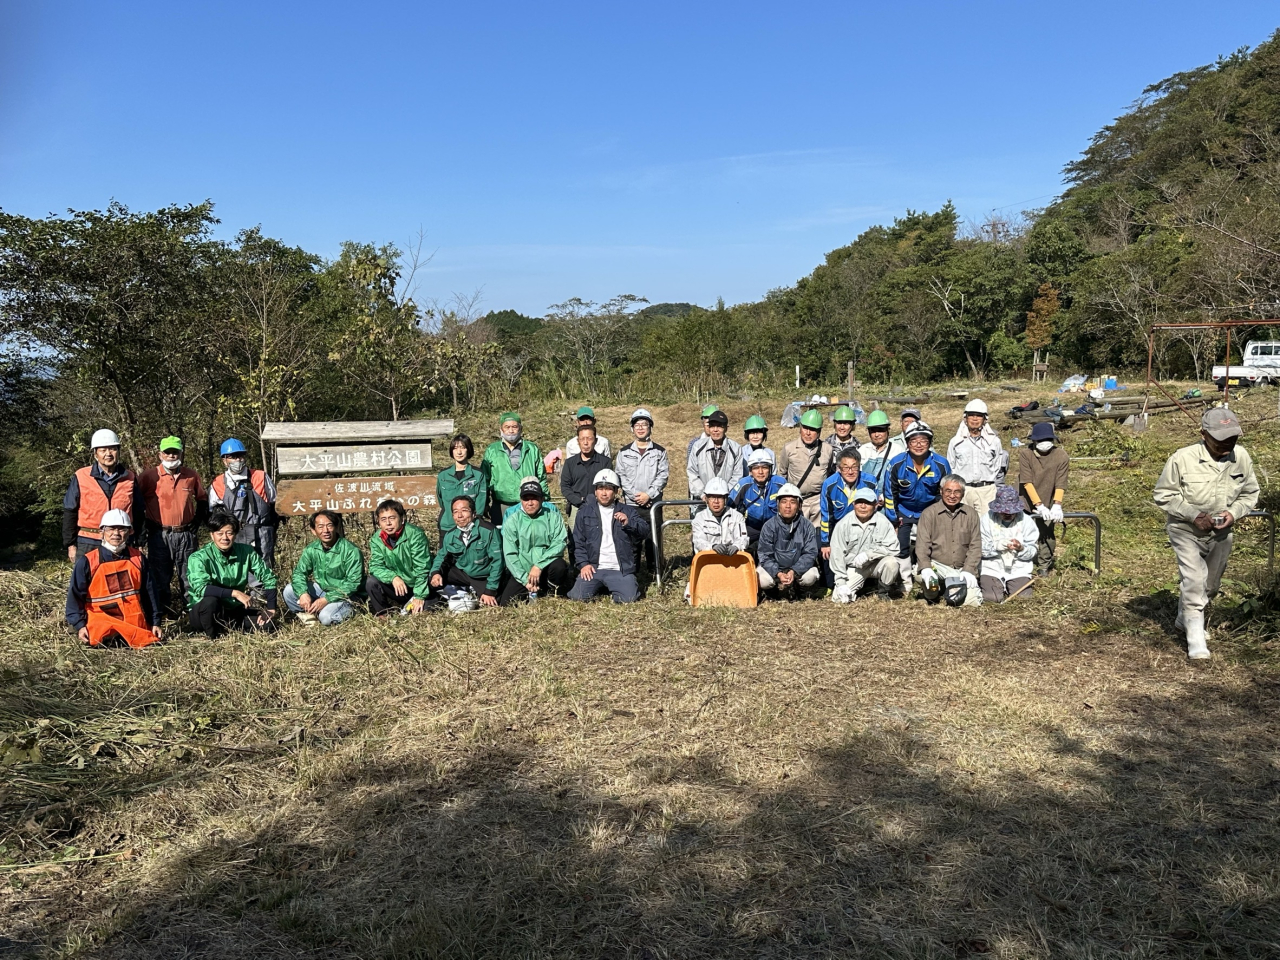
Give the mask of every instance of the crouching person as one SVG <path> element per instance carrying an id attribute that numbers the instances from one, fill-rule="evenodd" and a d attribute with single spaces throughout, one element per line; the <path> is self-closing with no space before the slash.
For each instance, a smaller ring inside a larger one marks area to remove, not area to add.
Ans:
<path id="1" fill-rule="evenodd" d="M 1038 531 L 1034 519 L 1023 512 L 1017 489 L 1011 485 L 999 485 L 988 510 L 980 519 L 982 554 L 980 582 L 984 602 L 1000 603 L 1015 596 L 1031 597 L 1032 591 L 1029 586 L 1037 553 Z"/>
<path id="2" fill-rule="evenodd" d="M 877 509 L 878 495 L 874 489 L 861 487 L 852 496 L 852 511 L 837 522 L 831 536 L 830 563 L 834 583 L 831 600 L 838 603 L 853 603 L 869 584 L 876 584 L 886 594 L 901 583 L 898 536 L 891 522 Z"/>
<path id="3" fill-rule="evenodd" d="M 983 602 L 978 580 L 982 550 L 982 538 L 979 519 L 971 507 L 964 503 L 965 480 L 957 474 L 948 473 L 942 477 L 939 487 L 940 499 L 924 509 L 917 522 L 916 557 L 925 599 L 933 604 L 944 598 L 950 606 L 979 606 Z"/>
<path id="4" fill-rule="evenodd" d="M 364 582 L 364 564 L 358 548 L 345 538 L 342 514 L 327 510 L 321 510 L 312 515 L 309 522 L 315 537 L 304 549 L 294 569 L 290 583 L 285 585 L 283 594 L 286 605 L 305 625 L 335 625 L 348 619 L 356 613 L 355 601 L 359 598 Z"/>
<path id="5" fill-rule="evenodd" d="M 485 606 L 497 606 L 505 574 L 501 534 L 491 522 L 477 518 L 477 503 L 469 496 L 456 496 L 449 506 L 454 526 L 445 533 L 430 572 L 430 585 L 436 592 L 437 602 L 441 602 L 439 591 L 449 585 L 471 589 Z"/>
<path id="6" fill-rule="evenodd" d="M 212 639 L 225 630 L 252 632 L 272 629 L 277 609 L 277 578 L 253 546 L 237 541 L 240 523 L 228 510 L 218 507 L 213 509 L 207 522 L 212 541 L 191 555 L 187 567 L 190 629 Z M 249 592 L 251 577 L 264 592 L 263 610 L 256 610 Z"/>
<path id="7" fill-rule="evenodd" d="M 538 596 L 553 593 L 565 596 L 574 583 L 574 575 L 563 556 L 567 544 L 568 532 L 560 510 L 545 502 L 546 494 L 541 481 L 533 475 L 524 478 L 519 487 L 520 503 L 505 510 L 501 532 L 505 565 L 510 578 L 499 596 L 499 604 L 505 606 L 521 598 L 536 600 Z"/>
<path id="8" fill-rule="evenodd" d="M 748 549 L 750 542 L 750 532 L 745 518 L 739 511 L 729 506 L 729 489 L 727 483 L 719 478 L 712 478 L 706 486 L 702 497 L 708 509 L 698 511 L 692 522 L 692 541 L 695 552 L 713 551 L 719 555 L 730 556 Z M 686 600 L 690 600 L 692 583 L 686 585 L 684 596 Z"/>
<path id="9" fill-rule="evenodd" d="M 602 469 L 594 477 L 594 503 L 584 505 L 578 513 L 573 532 L 574 552 L 578 566 L 578 578 L 568 593 L 569 599 L 587 601 L 602 590 L 609 592 L 615 603 L 631 603 L 639 599 L 639 588 L 636 573 L 636 559 L 643 542 L 650 532 L 650 525 L 635 507 L 619 501 L 620 486 L 617 474 L 612 469 Z"/>
<path id="10" fill-rule="evenodd" d="M 385 500 L 377 506 L 374 517 L 380 531 L 372 537 L 369 547 L 369 575 L 365 581 L 365 591 L 368 597 L 370 612 L 381 617 L 398 608 L 403 613 L 421 613 L 430 595 L 429 579 L 432 557 L 427 535 L 420 527 L 406 523 L 406 511 L 398 500 Z"/>
<path id="11" fill-rule="evenodd" d="M 812 523 L 801 514 L 802 493 L 796 485 L 787 482 L 777 493 L 777 514 L 765 523 L 759 538 L 757 575 L 760 591 L 774 598 L 796 599 L 799 589 L 809 590 L 818 583 L 820 576 L 818 561 L 819 554 L 818 535 Z"/>
<path id="12" fill-rule="evenodd" d="M 76 559 L 66 599 L 66 618 L 81 640 L 93 646 L 100 646 L 105 639 L 116 637 L 122 639 L 131 647 L 144 647 L 161 639 L 162 631 L 156 624 L 159 607 L 146 559 L 138 549 L 126 545 L 132 533 L 132 519 L 124 510 L 113 509 L 103 512 L 99 526 L 101 539 L 90 549 L 83 550 Z"/>

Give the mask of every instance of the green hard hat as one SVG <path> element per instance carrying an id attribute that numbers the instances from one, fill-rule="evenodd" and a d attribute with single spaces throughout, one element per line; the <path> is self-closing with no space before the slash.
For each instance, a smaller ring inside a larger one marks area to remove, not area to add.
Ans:
<path id="1" fill-rule="evenodd" d="M 701 410 L 701 417 L 706 418 L 719 411 L 720 408 L 714 404 L 708 404 Z"/>
<path id="2" fill-rule="evenodd" d="M 806 427 L 817 430 L 821 430 L 823 423 L 823 419 L 821 413 L 815 409 L 809 409 L 800 417 L 800 425 Z"/>
<path id="3" fill-rule="evenodd" d="M 868 416 L 866 425 L 868 428 L 881 427 L 888 428 L 890 424 L 889 418 L 885 412 L 881 410 L 872 411 Z"/>
<path id="4" fill-rule="evenodd" d="M 832 420 L 836 422 L 852 422 L 856 423 L 856 414 L 849 406 L 845 405 L 838 408 L 832 415 Z"/>
<path id="5" fill-rule="evenodd" d="M 744 425 L 744 434 L 754 431 L 768 431 L 767 424 L 763 417 L 757 414 L 748 418 Z"/>

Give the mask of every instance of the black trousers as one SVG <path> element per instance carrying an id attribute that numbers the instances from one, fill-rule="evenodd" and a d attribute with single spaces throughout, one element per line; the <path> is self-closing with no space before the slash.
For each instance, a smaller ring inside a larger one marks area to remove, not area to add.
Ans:
<path id="1" fill-rule="evenodd" d="M 540 581 L 539 596 L 546 596 L 554 592 L 562 596 L 566 596 L 576 580 L 576 573 L 568 564 L 564 558 L 557 558 L 542 569 Z M 509 575 L 507 581 L 498 597 L 499 604 L 503 606 L 527 597 L 525 583 Z"/>
<path id="2" fill-rule="evenodd" d="M 252 615 L 241 607 L 225 603 L 220 598 L 207 596 L 189 609 L 189 622 L 192 632 L 204 633 L 210 640 L 227 631 L 235 631 L 248 633 L 259 632 L 272 632 L 275 628 L 274 621 L 269 621 L 266 626 L 259 626 L 256 622 L 256 614 Z"/>
<path id="3" fill-rule="evenodd" d="M 488 591 L 487 580 L 479 578 L 471 577 L 455 566 L 449 566 L 441 573 L 445 586 L 451 585 L 459 587 L 470 588 L 478 598 Z M 434 607 L 444 606 L 446 601 L 439 589 L 433 589 L 427 605 Z M 502 604 L 503 589 L 509 577 L 504 573 L 503 578 L 495 595 Z"/>
<path id="4" fill-rule="evenodd" d="M 397 611 L 412 599 L 412 591 L 407 592 L 403 597 L 397 595 L 393 584 L 385 583 L 370 575 L 365 580 L 365 588 L 370 612 L 377 615 L 387 611 Z"/>

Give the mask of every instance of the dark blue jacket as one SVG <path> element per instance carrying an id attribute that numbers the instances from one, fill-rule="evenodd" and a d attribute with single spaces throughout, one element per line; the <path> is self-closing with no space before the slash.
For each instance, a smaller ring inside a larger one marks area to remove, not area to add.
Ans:
<path id="1" fill-rule="evenodd" d="M 818 535 L 811 522 L 798 512 L 790 523 L 777 514 L 769 519 L 762 529 L 758 543 L 758 555 L 760 564 L 772 578 L 776 579 L 780 570 L 792 570 L 796 576 L 801 576 L 816 565 L 819 553 Z"/>
<path id="2" fill-rule="evenodd" d="M 624 575 L 634 575 L 636 571 L 636 552 L 650 532 L 650 524 L 633 505 L 616 502 L 613 508 L 615 512 L 620 510 L 629 518 L 625 527 L 616 520 L 612 521 L 612 533 L 620 571 Z M 602 534 L 599 505 L 594 498 L 578 510 L 573 529 L 574 559 L 579 569 L 586 565 L 598 566 Z"/>
<path id="3" fill-rule="evenodd" d="M 86 605 L 91 578 L 87 553 L 76 558 L 66 598 L 65 614 L 68 624 L 77 631 L 88 624 Z M 157 613 L 160 609 L 154 579 L 149 572 L 147 559 L 144 554 L 141 563 L 142 588 L 138 595 L 149 625 L 157 625 Z M 105 548 L 98 547 L 101 562 L 105 563 L 123 559 Z"/>

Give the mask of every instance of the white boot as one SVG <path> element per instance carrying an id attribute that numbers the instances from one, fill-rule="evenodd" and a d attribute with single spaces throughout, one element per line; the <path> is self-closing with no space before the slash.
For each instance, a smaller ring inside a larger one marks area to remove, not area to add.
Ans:
<path id="1" fill-rule="evenodd" d="M 1185 633 L 1186 627 L 1184 616 L 1184 607 L 1180 598 L 1178 606 L 1178 612 L 1174 624 L 1176 630 Z"/>
<path id="2" fill-rule="evenodd" d="M 913 581 L 913 560 L 909 558 L 898 558 L 899 570 L 904 594 L 909 594 L 911 590 Z"/>
<path id="3" fill-rule="evenodd" d="M 1195 660 L 1206 660 L 1211 658 L 1211 654 L 1207 645 L 1205 633 L 1203 614 L 1185 614 L 1187 649 L 1188 658 Z"/>

